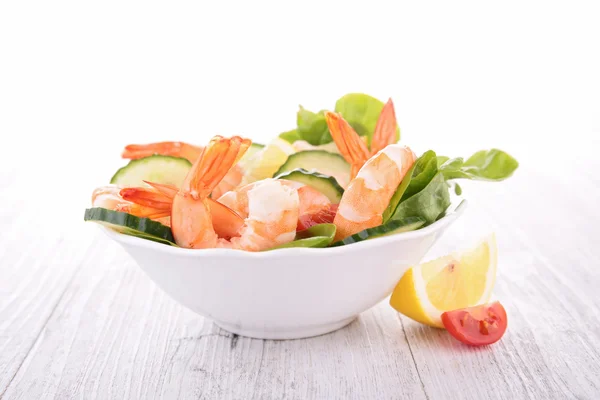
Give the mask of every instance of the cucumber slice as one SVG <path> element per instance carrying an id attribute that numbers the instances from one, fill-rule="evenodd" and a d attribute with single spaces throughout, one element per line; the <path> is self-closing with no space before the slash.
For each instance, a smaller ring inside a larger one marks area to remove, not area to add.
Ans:
<path id="1" fill-rule="evenodd" d="M 103 208 L 97 207 L 95 208 L 85 209 L 84 220 L 98 223 L 114 230 L 120 233 L 145 239 L 150 240 L 169 245 L 176 246 L 170 227 L 164 225 L 156 221 L 146 218 L 142 218 L 123 212 L 115 211 Z"/>
<path id="2" fill-rule="evenodd" d="M 131 160 L 128 164 L 117 171 L 112 178 L 110 183 L 125 187 L 134 187 L 145 186 L 143 180 L 164 184 L 171 184 L 180 187 L 192 166 L 192 164 L 186 159 L 172 156 L 152 155 L 152 156 Z"/>
<path id="3" fill-rule="evenodd" d="M 410 217 L 400 220 L 393 220 L 383 225 L 363 230 L 331 245 L 333 246 L 338 246 L 351 244 L 366 240 L 415 230 L 421 227 L 426 223 L 425 219 L 418 217 Z"/>
<path id="4" fill-rule="evenodd" d="M 295 153 L 290 155 L 287 160 L 274 175 L 275 176 L 301 168 L 309 172 L 318 172 L 326 175 L 333 176 L 342 187 L 346 187 L 350 180 L 350 166 L 341 155 L 322 150 L 309 150 Z"/>
<path id="5" fill-rule="evenodd" d="M 338 183 L 334 177 L 315 172 L 309 172 L 301 168 L 275 176 L 278 179 L 283 179 L 295 181 L 303 183 L 317 190 L 327 196 L 333 204 L 339 204 L 339 203 L 344 192 L 344 190 Z"/>

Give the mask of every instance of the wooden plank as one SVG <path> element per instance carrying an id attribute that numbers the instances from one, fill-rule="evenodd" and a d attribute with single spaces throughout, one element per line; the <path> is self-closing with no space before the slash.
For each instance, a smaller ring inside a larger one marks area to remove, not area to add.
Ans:
<path id="1" fill-rule="evenodd" d="M 44 326 L 86 254 L 91 235 L 84 233 L 79 235 L 75 241 L 68 240 L 72 226 L 69 222 L 60 221 L 61 215 L 59 206 L 56 214 L 38 204 L 39 198 L 35 196 L 37 190 L 43 193 L 45 188 L 44 184 L 32 186 L 23 171 L 10 168 L 2 171 L 2 190 L 0 198 L 0 218 L 3 228 L 0 233 L 0 398 L 5 391 L 37 339 Z"/>
<path id="2" fill-rule="evenodd" d="M 34 204 L 11 196 L 0 197 L 2 207 L 27 211 L 0 214 L 11 229 L 0 231 L 2 263 L 0 287 L 0 388 L 3 398 L 125 398 L 450 398 L 596 398 L 600 390 L 600 300 L 595 292 L 600 285 L 594 229 L 600 221 L 595 209 L 599 191 L 594 181 L 577 169 L 594 167 L 584 161 L 560 172 L 521 170 L 515 178 L 501 184 L 464 183 L 464 193 L 472 201 L 466 215 L 447 232 L 428 258 L 450 251 L 492 230 L 497 232 L 500 251 L 500 271 L 495 293 L 509 311 L 510 329 L 500 343 L 485 349 L 474 349 L 461 345 L 442 330 L 427 328 L 395 313 L 384 301 L 346 328 L 332 334 L 306 340 L 286 341 L 262 341 L 233 336 L 178 305 L 157 289 L 120 248 L 90 227 L 81 227 L 79 211 L 55 198 L 56 216 L 44 216 Z M 23 184 L 20 188 L 25 199 L 32 190 Z M 82 192 L 79 201 L 89 196 Z"/>
<path id="3" fill-rule="evenodd" d="M 496 231 L 499 245 L 499 273 L 494 296 L 501 300 L 509 313 L 509 330 L 500 343 L 483 349 L 469 348 L 452 339 L 445 331 L 427 328 L 401 316 L 429 398 L 461 399 L 468 398 L 596 398 L 600 392 L 600 324 L 597 289 L 600 285 L 600 275 L 596 267 L 598 249 L 591 244 L 592 225 L 600 222 L 589 206 L 587 198 L 579 199 L 574 185 L 569 179 L 549 185 L 543 175 L 525 171 L 511 183 L 483 188 L 466 184 L 464 190 L 472 200 L 468 211 L 456 225 L 450 228 L 434 251 L 441 254 L 456 248 L 456 244 L 474 239 L 489 231 Z M 579 209 L 575 215 L 561 215 L 557 210 Z"/>
<path id="4" fill-rule="evenodd" d="M 250 398 L 331 398 L 341 396 L 349 398 L 426 398 L 401 325 L 393 310 L 384 304 L 366 313 L 348 327 L 335 333 L 305 340 L 279 341 L 265 341 L 233 336 L 176 304 L 157 289 L 117 245 L 101 237 L 94 242 L 90 255 L 61 300 L 39 339 L 6 393 L 6 398 L 29 398 L 46 397 L 69 398 L 78 397 L 85 393 L 86 398 Z"/>

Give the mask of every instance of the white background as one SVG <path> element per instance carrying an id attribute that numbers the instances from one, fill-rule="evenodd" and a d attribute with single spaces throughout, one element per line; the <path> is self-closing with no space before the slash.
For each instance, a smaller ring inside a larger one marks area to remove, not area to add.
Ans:
<path id="1" fill-rule="evenodd" d="M 600 41 L 598 2 L 405 2 L 347 1 L 199 2 L 49 1 L 45 2 L 5 1 L 0 3 L 0 133 L 6 146 L 1 166 L 14 169 L 24 155 L 49 162 L 37 171 L 48 180 L 64 174 L 93 186 L 102 185 L 123 162 L 118 156 L 125 143 L 180 139 L 202 145 L 214 134 L 244 135 L 262 143 L 293 126 L 299 103 L 310 109 L 332 108 L 336 99 L 348 92 L 361 91 L 383 99 L 394 98 L 403 141 L 419 153 L 430 148 L 451 156 L 465 156 L 481 148 L 499 147 L 516 156 L 522 164 L 541 161 L 559 169 L 563 152 L 593 156 L 590 140 L 597 144 L 600 131 L 599 57 Z"/>

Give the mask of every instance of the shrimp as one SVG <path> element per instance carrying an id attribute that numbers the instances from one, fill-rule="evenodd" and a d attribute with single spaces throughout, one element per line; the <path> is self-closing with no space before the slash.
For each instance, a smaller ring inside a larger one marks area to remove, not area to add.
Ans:
<path id="1" fill-rule="evenodd" d="M 145 209 L 150 210 L 157 214 L 171 215 L 173 200 L 178 191 L 177 187 L 172 185 L 160 184 L 144 181 L 153 188 L 147 188 L 141 187 L 121 189 L 119 195 L 125 200 Z M 232 237 L 238 236 L 238 232 L 243 225 L 244 221 L 238 214 L 226 206 L 208 197 L 207 202 L 210 211 L 213 224 L 218 237 L 228 239 Z"/>
<path id="2" fill-rule="evenodd" d="M 256 187 L 260 180 L 226 193 L 217 200 L 207 199 L 211 204 L 213 227 L 219 233 L 219 237 L 233 237 L 232 230 L 238 230 L 243 224 L 243 218 L 249 217 L 248 192 Z M 322 221 L 319 223 L 332 222 L 335 210 L 326 196 L 317 190 L 300 182 L 278 179 L 281 184 L 297 190 L 299 201 L 299 212 L 297 230 L 305 229 L 311 225 L 312 220 Z M 156 212 L 165 211 L 170 211 L 174 197 L 178 190 L 176 186 L 146 182 L 151 188 L 128 188 L 121 191 L 122 198 L 145 207 L 157 207 Z M 241 217 L 234 228 L 223 209 L 228 210 Z M 227 231 L 230 235 L 223 235 L 219 232 Z M 216 208 L 216 215 L 212 208 Z"/>
<path id="3" fill-rule="evenodd" d="M 301 230 L 306 228 L 308 224 L 307 220 L 314 215 L 319 215 L 330 212 L 331 204 L 329 198 L 322 193 L 312 187 L 299 182 L 282 179 L 275 179 L 282 184 L 298 191 L 299 204 L 297 230 Z M 246 217 L 249 213 L 249 197 L 248 193 L 256 187 L 263 180 L 247 184 L 235 190 L 226 193 L 218 199 L 218 202 L 223 204 L 230 208 L 240 215 Z M 266 180 L 274 180 L 270 178 Z"/>
<path id="4" fill-rule="evenodd" d="M 215 136 L 193 166 L 173 200 L 171 215 L 171 227 L 176 243 L 182 247 L 195 249 L 210 248 L 229 248 L 250 251 L 261 251 L 292 241 L 295 237 L 299 206 L 298 191 L 274 179 L 267 179 L 256 184 L 248 193 L 248 214 L 240 231 L 240 235 L 229 240 L 221 238 L 215 232 L 207 199 L 214 188 L 223 178 L 238 159 L 249 148 L 250 142 L 239 137 L 226 138 Z"/>
<path id="5" fill-rule="evenodd" d="M 150 206 L 129 201 L 121 196 L 122 189 L 116 186 L 103 186 L 94 190 L 92 196 L 92 207 L 100 207 L 116 211 L 126 212 L 135 216 L 153 219 L 168 225 L 169 221 L 170 212 L 161 209 L 155 206 Z"/>
<path id="6" fill-rule="evenodd" d="M 183 142 L 170 142 L 159 142 L 144 144 L 131 144 L 126 146 L 122 153 L 122 157 L 128 159 L 136 159 L 146 157 L 157 154 L 184 158 L 193 164 L 201 155 L 204 149 L 203 147 L 190 144 Z M 215 188 L 211 194 L 213 198 L 217 198 L 226 192 L 231 190 L 239 186 L 243 178 L 244 172 L 240 166 L 236 164 L 229 171 L 223 179 Z"/>
<path id="7" fill-rule="evenodd" d="M 111 210 L 125 212 L 141 218 L 149 218 L 169 227 L 173 198 L 177 192 L 177 187 L 169 185 L 160 185 L 147 182 L 155 188 L 140 187 L 120 188 L 116 186 L 106 186 L 95 189 L 92 195 L 92 206 L 105 208 Z M 227 207 L 211 199 L 207 199 L 215 228 L 219 237 L 228 238 L 235 236 L 243 224 L 243 218 Z"/>
<path id="8" fill-rule="evenodd" d="M 350 178 L 354 179 L 360 169 L 366 161 L 388 145 L 394 143 L 395 139 L 397 123 L 393 103 L 390 98 L 383 108 L 378 119 L 373 135 L 370 152 L 364 141 L 349 124 L 339 113 L 327 112 L 325 114 L 327 124 L 333 139 L 341 154 L 351 165 L 351 171 Z"/>
<path id="9" fill-rule="evenodd" d="M 339 131 L 332 132 L 342 154 L 346 154 L 353 160 L 352 167 L 357 170 L 345 191 L 342 197 L 333 223 L 337 226 L 335 241 L 341 240 L 362 230 L 380 225 L 383 221 L 383 214 L 398 186 L 416 160 L 416 155 L 409 147 L 397 144 L 389 144 L 370 157 L 364 144 L 354 130 L 348 129 L 349 125 L 339 114 L 326 113 L 327 120 L 335 123 L 334 128 L 339 127 Z M 376 124 L 383 130 L 395 131 L 395 125 L 384 122 Z M 380 146 L 390 139 L 385 139 L 386 135 L 380 134 L 376 147 Z"/>

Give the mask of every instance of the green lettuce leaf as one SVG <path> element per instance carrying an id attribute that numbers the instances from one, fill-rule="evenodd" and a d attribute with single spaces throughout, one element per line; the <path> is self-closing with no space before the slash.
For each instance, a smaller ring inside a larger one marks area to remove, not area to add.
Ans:
<path id="1" fill-rule="evenodd" d="M 491 181 L 500 181 L 510 177 L 519 166 L 518 162 L 511 156 L 502 150 L 496 149 L 478 151 L 465 161 L 461 158 L 455 158 L 446 160 L 439 168 L 446 180 L 457 179 L 467 179 Z"/>
<path id="2" fill-rule="evenodd" d="M 437 220 L 438 217 L 444 213 L 451 203 L 447 184 L 442 173 L 438 171 L 423 189 L 405 200 L 401 201 L 392 217 L 392 220 L 399 220 L 410 217 L 421 217 L 429 224 Z"/>
<path id="3" fill-rule="evenodd" d="M 299 133 L 297 129 L 292 129 L 294 130 L 287 131 L 280 134 L 279 137 L 285 140 L 290 143 L 293 143 L 298 140 L 302 140 L 302 138 Z"/>
<path id="4" fill-rule="evenodd" d="M 459 196 L 462 194 L 462 189 L 458 183 L 455 183 L 454 186 L 454 190 L 456 195 Z"/>
<path id="5" fill-rule="evenodd" d="M 305 230 L 297 232 L 295 240 L 275 247 L 269 250 L 285 248 L 302 247 L 321 248 L 326 247 L 331 244 L 335 236 L 336 228 L 334 224 L 330 223 L 326 224 L 321 224 L 315 225 Z"/>
<path id="6" fill-rule="evenodd" d="M 316 113 L 306 110 L 301 105 L 297 115 L 297 131 L 302 140 L 304 140 L 313 145 L 319 145 L 331 142 L 332 140 L 323 111 Z"/>
<path id="7" fill-rule="evenodd" d="M 395 212 L 405 192 L 411 181 L 414 169 L 416 164 L 414 164 L 404 177 L 390 201 L 387 208 L 384 211 L 382 215 L 383 219 L 382 224 L 384 224 L 389 221 L 392 216 Z"/>
<path id="8" fill-rule="evenodd" d="M 445 162 L 449 160 L 449 157 L 445 156 L 437 156 L 437 160 L 438 168 L 442 166 Z"/>
<path id="9" fill-rule="evenodd" d="M 438 171 L 436 154 L 433 150 L 429 150 L 422 155 L 415 163 L 412 178 L 410 183 L 403 195 L 401 202 L 411 197 L 415 194 L 423 190 L 430 182 L 437 173 Z"/>
<path id="10" fill-rule="evenodd" d="M 429 183 L 438 171 L 437 164 L 438 157 L 434 151 L 429 150 L 419 157 L 415 162 L 404 178 L 396 191 L 392 197 L 388 206 L 383 214 L 383 223 L 387 222 L 394 214 L 400 203 L 405 200 L 424 189 Z"/>

